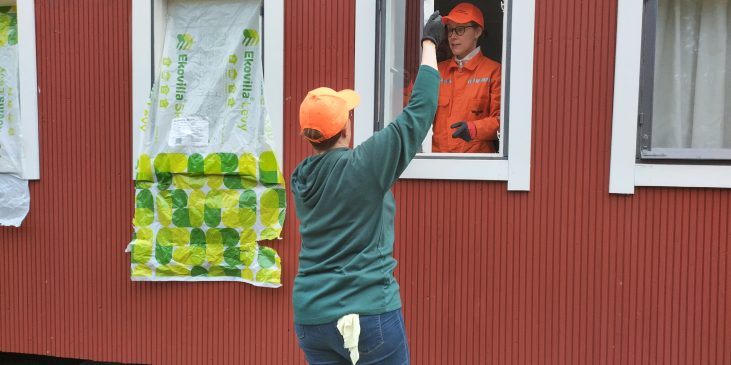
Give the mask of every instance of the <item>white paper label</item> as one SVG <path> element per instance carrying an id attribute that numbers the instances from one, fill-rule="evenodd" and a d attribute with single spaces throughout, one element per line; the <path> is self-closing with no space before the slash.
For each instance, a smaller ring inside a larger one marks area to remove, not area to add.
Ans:
<path id="1" fill-rule="evenodd" d="M 172 147 L 184 146 L 201 147 L 209 146 L 209 122 L 204 118 L 192 116 L 177 118 L 172 120 L 170 132 L 169 134 L 168 145 Z"/>

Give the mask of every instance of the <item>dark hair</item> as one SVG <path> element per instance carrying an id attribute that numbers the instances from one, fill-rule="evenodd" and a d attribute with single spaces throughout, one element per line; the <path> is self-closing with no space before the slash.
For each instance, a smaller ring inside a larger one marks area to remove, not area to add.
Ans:
<path id="1" fill-rule="evenodd" d="M 303 131 L 303 135 L 307 138 L 315 150 L 320 151 L 324 151 L 329 149 L 333 147 L 337 142 L 342 135 L 342 131 L 337 133 L 333 136 L 320 142 L 314 142 L 311 140 L 316 140 L 322 137 L 321 132 L 317 130 L 309 128 L 305 128 Z"/>
<path id="2" fill-rule="evenodd" d="M 485 29 L 476 22 L 474 21 L 470 21 L 470 25 L 474 27 L 474 28 L 478 28 L 481 30 L 481 34 L 479 38 L 478 36 L 478 46 L 481 39 L 485 34 Z"/>

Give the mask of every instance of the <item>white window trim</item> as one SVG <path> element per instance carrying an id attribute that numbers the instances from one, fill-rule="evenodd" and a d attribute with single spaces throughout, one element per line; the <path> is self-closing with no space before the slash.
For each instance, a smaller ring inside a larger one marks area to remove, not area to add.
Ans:
<path id="1" fill-rule="evenodd" d="M 416 156 L 401 178 L 465 180 L 489 180 L 508 181 L 507 190 L 522 191 L 530 191 L 530 160 L 533 93 L 534 33 L 535 17 L 535 0 L 512 2 L 511 51 L 509 112 L 509 138 L 507 159 L 478 159 L 474 158 L 448 159 L 438 156 Z M 374 20 L 376 16 L 375 2 L 370 0 L 356 0 L 355 48 L 355 88 L 361 96 L 361 106 L 354 111 L 354 144 L 360 144 L 374 133 L 375 72 L 376 63 L 374 51 L 376 29 Z"/>
<path id="2" fill-rule="evenodd" d="M 34 1 L 21 0 L 16 3 L 12 1 L 1 1 L 0 5 L 17 5 L 18 25 L 18 61 L 20 109 L 20 125 L 22 137 L 22 171 L 20 178 L 28 180 L 40 180 L 39 148 L 38 119 L 38 91 L 36 61 L 35 12 Z"/>
<path id="3" fill-rule="evenodd" d="M 132 128 L 133 142 L 132 165 L 134 178 L 134 170 L 141 146 L 140 136 L 137 130 L 139 126 L 139 120 L 143 113 L 155 75 L 151 74 L 153 67 L 152 61 L 154 49 L 161 53 L 163 39 L 165 32 L 164 26 L 165 20 L 165 0 L 132 0 L 132 67 L 133 115 Z M 274 139 L 272 147 L 276 154 L 278 163 L 283 167 L 283 132 L 284 78 L 284 13 L 284 0 L 266 0 L 264 28 L 264 54 L 266 58 L 266 65 L 264 69 L 264 91 Z M 154 48 L 153 47 L 153 27 L 152 10 L 154 6 L 155 21 Z M 159 57 L 155 57 L 155 71 L 159 63 Z"/>
<path id="4" fill-rule="evenodd" d="M 617 15 L 617 33 L 615 57 L 615 71 L 610 171 L 609 192 L 619 194 L 633 194 L 635 186 L 729 188 L 731 188 L 731 166 L 717 165 L 695 165 L 638 163 L 636 160 L 637 122 L 639 103 L 642 22 L 643 10 L 643 2 L 634 0 L 619 0 Z"/>

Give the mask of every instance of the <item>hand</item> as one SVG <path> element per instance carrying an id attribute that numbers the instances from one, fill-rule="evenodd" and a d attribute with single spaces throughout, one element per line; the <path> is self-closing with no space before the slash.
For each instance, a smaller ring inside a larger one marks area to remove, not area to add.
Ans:
<path id="1" fill-rule="evenodd" d="M 461 121 L 453 124 L 449 127 L 455 129 L 452 135 L 452 138 L 460 138 L 467 142 L 471 141 L 475 138 L 476 134 L 476 126 L 473 122 Z"/>
<path id="2" fill-rule="evenodd" d="M 442 22 L 442 18 L 437 9 L 430 17 L 424 26 L 422 36 L 422 42 L 425 40 L 429 40 L 433 42 L 436 47 L 444 40 L 445 36 L 445 30 L 444 26 Z"/>

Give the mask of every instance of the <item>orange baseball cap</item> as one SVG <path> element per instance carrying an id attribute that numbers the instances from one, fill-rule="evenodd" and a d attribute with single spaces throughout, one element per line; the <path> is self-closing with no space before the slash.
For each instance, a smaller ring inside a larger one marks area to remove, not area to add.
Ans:
<path id="1" fill-rule="evenodd" d="M 461 24 L 468 23 L 472 20 L 483 28 L 484 28 L 484 20 L 483 15 L 479 8 L 472 4 L 471 3 L 463 2 L 454 7 L 447 16 L 442 17 L 442 22 L 446 25 L 449 20 Z"/>
<path id="2" fill-rule="evenodd" d="M 321 142 L 334 136 L 345 128 L 346 124 L 349 119 L 349 112 L 360 103 L 360 96 L 353 90 L 347 89 L 338 91 L 325 87 L 320 87 L 309 92 L 301 104 L 300 109 L 300 126 L 302 131 L 307 128 L 313 129 L 319 131 L 323 136 L 316 140 L 304 137 L 313 142 Z"/>

